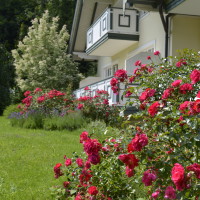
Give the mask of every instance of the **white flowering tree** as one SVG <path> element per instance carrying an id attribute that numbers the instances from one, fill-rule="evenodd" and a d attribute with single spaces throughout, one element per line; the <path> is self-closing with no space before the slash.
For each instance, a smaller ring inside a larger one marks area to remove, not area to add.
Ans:
<path id="1" fill-rule="evenodd" d="M 51 19 L 47 10 L 43 15 L 41 19 L 35 18 L 32 22 L 32 26 L 29 28 L 28 35 L 24 37 L 23 41 L 19 42 L 18 48 L 12 51 L 12 54 L 14 58 L 14 64 L 16 68 L 17 82 L 22 91 L 28 90 L 32 90 L 37 87 L 48 89 L 66 89 L 69 84 L 75 84 L 79 81 L 79 77 L 76 63 L 71 60 L 69 55 L 66 54 L 67 48 L 67 43 L 69 35 L 64 25 L 60 31 L 58 31 L 58 17 Z"/>

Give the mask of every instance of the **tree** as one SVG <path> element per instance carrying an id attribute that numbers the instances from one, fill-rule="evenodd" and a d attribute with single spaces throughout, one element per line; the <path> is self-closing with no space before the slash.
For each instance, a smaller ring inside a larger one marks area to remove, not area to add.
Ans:
<path id="1" fill-rule="evenodd" d="M 28 90 L 32 90 L 37 87 L 40 87 L 46 89 L 66 89 L 68 84 L 72 83 L 75 88 L 79 81 L 79 77 L 78 73 L 77 66 L 66 53 L 67 49 L 67 42 L 69 38 L 69 34 L 66 30 L 66 26 L 63 26 L 59 32 L 58 30 L 58 26 L 59 17 L 50 18 L 49 14 L 47 10 L 40 19 L 35 18 L 32 22 L 32 26 L 29 28 L 28 35 L 24 37 L 23 41 L 18 43 L 18 49 L 11 51 L 14 58 L 14 64 L 16 68 L 17 79 L 16 80 L 18 84 L 22 91 Z"/>
<path id="2" fill-rule="evenodd" d="M 10 93 L 9 88 L 11 84 L 11 74 L 13 74 L 13 69 L 11 63 L 11 57 L 10 53 L 8 53 L 3 45 L 0 45 L 0 116 L 3 112 L 4 108 L 8 105 L 9 105 L 10 101 Z"/>

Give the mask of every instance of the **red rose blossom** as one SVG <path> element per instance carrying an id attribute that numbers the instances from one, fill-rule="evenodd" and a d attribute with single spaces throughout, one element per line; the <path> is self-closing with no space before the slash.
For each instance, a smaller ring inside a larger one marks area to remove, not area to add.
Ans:
<path id="1" fill-rule="evenodd" d="M 87 86 L 83 89 L 85 90 L 89 90 L 91 89 Z"/>
<path id="2" fill-rule="evenodd" d="M 182 85 L 181 85 L 179 89 L 179 90 L 181 94 L 185 94 L 189 91 L 193 90 L 192 84 L 186 83 Z"/>
<path id="3" fill-rule="evenodd" d="M 142 182 L 146 185 L 144 186 L 148 186 L 152 185 L 153 181 L 155 181 L 157 177 L 155 173 L 156 172 L 150 172 L 150 170 L 148 170 L 144 172 L 143 175 Z"/>
<path id="4" fill-rule="evenodd" d="M 90 186 L 88 189 L 88 193 L 91 195 L 97 195 L 98 193 L 97 187 L 95 186 Z"/>
<path id="5" fill-rule="evenodd" d="M 185 189 L 186 188 L 186 184 L 185 173 L 183 166 L 178 163 L 175 163 L 173 169 L 172 167 L 171 176 L 172 174 L 171 178 L 175 185 L 177 190 L 181 191 Z"/>
<path id="6" fill-rule="evenodd" d="M 85 141 L 83 145 L 84 145 L 84 150 L 88 155 L 91 154 L 95 154 L 96 152 L 96 154 L 101 150 L 102 146 L 98 141 L 97 139 L 87 139 L 89 140 Z"/>
<path id="7" fill-rule="evenodd" d="M 116 71 L 114 75 L 114 76 L 120 80 L 120 82 L 122 82 L 126 79 L 128 78 L 127 73 L 127 71 L 122 69 L 120 69 Z"/>
<path id="8" fill-rule="evenodd" d="M 79 158 L 78 159 L 77 157 L 76 162 L 79 167 L 83 167 L 84 166 L 83 159 Z"/>
<path id="9" fill-rule="evenodd" d="M 134 65 L 137 66 L 141 66 L 141 60 L 137 60 Z"/>
<path id="10" fill-rule="evenodd" d="M 148 143 L 148 138 L 146 134 L 136 134 L 136 135 L 132 140 L 128 146 L 128 152 L 139 151 L 141 151 L 143 147 L 145 147 Z"/>
<path id="11" fill-rule="evenodd" d="M 200 81 L 200 70 L 195 69 L 195 71 L 194 69 L 190 75 L 190 79 L 192 80 L 192 84 L 195 84 Z"/>
<path id="12" fill-rule="evenodd" d="M 172 88 L 167 88 L 163 93 L 161 100 L 162 98 L 162 100 L 167 99 L 171 96 L 171 94 L 174 89 Z"/>
<path id="13" fill-rule="evenodd" d="M 147 60 L 150 60 L 151 58 L 151 56 L 147 56 Z"/>
<path id="14" fill-rule="evenodd" d="M 24 96 L 27 97 L 31 94 L 31 91 L 26 91 L 25 93 L 24 91 Z"/>
<path id="15" fill-rule="evenodd" d="M 142 102 L 146 100 L 150 97 L 154 96 L 156 92 L 156 90 L 154 89 L 148 88 L 140 95 L 139 100 Z"/>
<path id="16" fill-rule="evenodd" d="M 199 98 L 200 98 L 200 92 L 199 90 L 196 97 Z"/>
<path id="17" fill-rule="evenodd" d="M 68 157 L 65 161 L 65 166 L 70 166 L 72 164 L 72 160 L 69 158 Z"/>
<path id="18" fill-rule="evenodd" d="M 37 101 L 39 103 L 43 103 L 41 102 L 45 101 L 45 96 L 44 95 L 39 97 L 38 96 Z"/>
<path id="19" fill-rule="evenodd" d="M 200 164 L 195 163 L 191 165 L 186 167 L 187 170 L 189 171 L 193 171 L 195 174 L 198 180 L 199 178 L 200 180 Z"/>
<path id="20" fill-rule="evenodd" d="M 112 78 L 110 82 L 111 87 L 112 86 L 116 86 L 118 84 L 118 80 L 116 78 Z"/>
<path id="21" fill-rule="evenodd" d="M 78 104 L 77 109 L 81 110 L 84 106 L 84 104 Z"/>
<path id="22" fill-rule="evenodd" d="M 88 161 L 94 165 L 96 165 L 100 163 L 100 158 L 99 154 L 92 154 L 88 155 Z"/>
<path id="23" fill-rule="evenodd" d="M 63 181 L 63 185 L 66 189 L 70 184 L 70 182 L 69 181 L 65 181 L 64 183 Z"/>
<path id="24" fill-rule="evenodd" d="M 57 163 L 54 167 L 54 172 L 55 176 L 53 177 L 58 178 L 63 175 L 63 174 L 60 168 L 61 168 L 62 164 L 61 163 Z"/>
<path id="25" fill-rule="evenodd" d="M 156 115 L 158 112 L 160 105 L 160 103 L 158 102 L 153 103 L 150 107 L 149 106 L 148 112 L 152 117 Z"/>
<path id="26" fill-rule="evenodd" d="M 134 170 L 130 168 L 127 166 L 126 167 L 126 171 L 125 169 L 126 174 L 128 177 L 132 177 L 134 174 Z"/>
<path id="27" fill-rule="evenodd" d="M 138 167 L 138 161 L 139 161 L 135 156 L 134 154 L 122 154 L 120 155 L 119 155 L 118 159 L 120 160 L 127 166 L 131 169 L 134 169 L 137 165 Z"/>
<path id="28" fill-rule="evenodd" d="M 154 55 L 160 55 L 160 51 L 156 51 L 155 50 Z"/>
<path id="29" fill-rule="evenodd" d="M 176 193 L 175 189 L 171 186 L 168 186 L 165 191 L 165 193 L 164 198 L 169 199 L 171 200 L 176 199 Z"/>
<path id="30" fill-rule="evenodd" d="M 42 91 L 42 89 L 40 88 L 36 88 L 34 91 L 35 94 Z"/>
<path id="31" fill-rule="evenodd" d="M 173 87 L 179 87 L 182 82 L 182 80 L 176 80 L 170 85 Z"/>
<path id="32" fill-rule="evenodd" d="M 88 140 L 89 139 L 88 134 L 89 133 L 85 131 L 81 133 L 80 138 L 80 143 L 82 143 Z"/>
<path id="33" fill-rule="evenodd" d="M 151 194 L 153 195 L 151 195 L 153 199 L 157 199 L 160 193 L 160 191 L 158 190 L 153 193 Z"/>

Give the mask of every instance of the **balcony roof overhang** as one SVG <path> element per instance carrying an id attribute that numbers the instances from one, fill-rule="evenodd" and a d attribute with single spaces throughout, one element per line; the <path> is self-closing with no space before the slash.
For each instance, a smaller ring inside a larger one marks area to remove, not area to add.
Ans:
<path id="1" fill-rule="evenodd" d="M 129 47 L 135 44 L 139 41 L 139 35 L 127 34 L 109 33 L 107 33 L 97 42 L 89 48 L 86 51 L 87 54 L 91 56 L 112 56 Z M 112 46 L 112 52 L 110 49 Z"/>
<path id="2" fill-rule="evenodd" d="M 149 11 L 153 11 L 157 10 L 158 12 L 159 5 L 162 3 L 164 3 L 165 12 L 168 13 L 180 14 L 191 15 L 200 15 L 200 0 L 159 0 L 123 0 L 123 6 L 124 10 L 126 7 L 132 7 L 141 10 Z"/>
<path id="3" fill-rule="evenodd" d="M 200 0 L 175 0 L 171 1 L 173 0 L 170 0 L 166 1 L 166 11 L 169 13 L 180 14 L 189 15 L 193 15 L 200 16 Z"/>

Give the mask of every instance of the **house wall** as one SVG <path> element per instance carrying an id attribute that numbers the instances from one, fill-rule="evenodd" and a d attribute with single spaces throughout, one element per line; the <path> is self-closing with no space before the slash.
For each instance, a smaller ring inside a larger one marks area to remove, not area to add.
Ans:
<path id="1" fill-rule="evenodd" d="M 98 64 L 98 76 L 102 78 L 102 79 L 105 78 L 105 69 L 110 66 L 117 64 L 119 69 L 126 69 L 126 61 L 131 58 L 137 55 L 138 53 L 148 51 L 152 49 L 152 51 L 154 51 L 159 50 L 164 57 L 165 47 L 165 34 L 164 30 L 159 14 L 156 12 L 150 12 L 144 16 L 140 19 L 139 32 L 140 38 L 138 43 L 133 45 L 128 48 L 127 48 L 111 57 L 99 57 Z"/>
<path id="2" fill-rule="evenodd" d="M 144 16 L 140 21 L 140 27 L 139 25 L 140 31 L 140 36 L 139 45 L 137 46 L 141 47 L 144 46 L 145 48 L 145 45 L 154 41 L 154 49 L 155 51 L 159 50 L 161 52 L 161 56 L 164 56 L 165 50 L 165 33 L 164 28 L 161 21 L 160 16 L 158 12 L 150 12 Z"/>
<path id="3" fill-rule="evenodd" d="M 170 37 L 171 45 L 171 54 L 173 55 L 177 55 L 177 49 L 183 49 L 187 48 L 192 49 L 199 51 L 200 49 L 200 17 L 190 16 L 179 15 L 175 15 L 171 20 L 171 33 Z"/>

